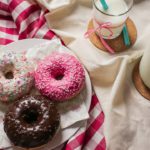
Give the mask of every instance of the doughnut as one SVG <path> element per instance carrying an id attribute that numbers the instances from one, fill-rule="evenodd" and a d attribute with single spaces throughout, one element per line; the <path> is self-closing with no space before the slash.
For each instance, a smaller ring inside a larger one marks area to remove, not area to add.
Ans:
<path id="1" fill-rule="evenodd" d="M 14 102 L 9 108 L 5 115 L 4 120 L 4 130 L 10 140 L 15 146 L 25 148 L 33 148 L 40 147 L 48 143 L 48 141 L 52 139 L 56 133 L 59 127 L 60 123 L 60 116 L 56 108 L 55 104 L 49 101 L 49 100 L 42 96 L 27 96 L 23 98 Z"/>
<path id="2" fill-rule="evenodd" d="M 47 97 L 51 100 L 62 102 L 70 99 L 74 97 L 78 94 L 80 93 L 80 92 L 83 88 L 85 84 L 85 73 L 83 68 L 80 62 L 73 56 L 67 53 L 54 52 L 39 63 L 36 70 L 34 75 L 35 79 L 35 84 L 36 88 L 40 91 L 41 94 Z"/>
<path id="3" fill-rule="evenodd" d="M 24 54 L 17 54 L 12 52 L 8 52 L 1 55 L 0 56 L 0 101 L 3 102 L 10 102 L 16 100 L 21 97 L 28 93 L 33 85 L 34 84 L 33 69 L 32 65 L 27 60 Z"/>

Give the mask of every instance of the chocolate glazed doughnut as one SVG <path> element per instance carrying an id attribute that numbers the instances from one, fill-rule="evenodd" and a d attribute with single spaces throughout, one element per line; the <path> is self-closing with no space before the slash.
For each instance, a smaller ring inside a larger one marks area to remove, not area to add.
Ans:
<path id="1" fill-rule="evenodd" d="M 5 115 L 4 122 L 4 129 L 11 142 L 16 146 L 22 147 L 25 148 L 33 148 L 41 146 L 45 144 L 50 140 L 52 139 L 56 132 L 59 126 L 60 122 L 60 118 L 59 113 L 58 113 L 54 103 L 51 102 L 45 98 L 41 96 L 34 96 L 30 97 L 25 97 L 11 105 L 8 111 Z"/>

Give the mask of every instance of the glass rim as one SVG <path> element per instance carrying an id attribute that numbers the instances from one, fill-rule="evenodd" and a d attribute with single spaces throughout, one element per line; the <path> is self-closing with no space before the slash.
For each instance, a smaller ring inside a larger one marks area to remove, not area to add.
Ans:
<path id="1" fill-rule="evenodd" d="M 117 17 L 122 16 L 129 12 L 132 8 L 134 3 L 134 0 L 132 0 L 132 4 L 131 5 L 128 9 L 128 10 L 120 14 L 116 15 L 106 13 L 102 11 L 96 6 L 95 1 L 96 0 L 93 0 L 93 3 L 96 9 L 102 13 L 108 16 L 112 16 Z"/>

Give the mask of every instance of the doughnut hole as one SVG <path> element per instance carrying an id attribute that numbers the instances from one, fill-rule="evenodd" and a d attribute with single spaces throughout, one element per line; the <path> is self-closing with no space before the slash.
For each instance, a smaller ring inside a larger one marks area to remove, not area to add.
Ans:
<path id="1" fill-rule="evenodd" d="M 28 124 L 32 124 L 37 122 L 39 118 L 39 114 L 37 109 L 32 108 L 28 108 L 30 109 L 23 110 L 20 115 L 20 116 L 24 123 Z"/>
<path id="2" fill-rule="evenodd" d="M 57 74 L 55 77 L 56 80 L 62 80 L 64 76 L 64 74 Z"/>
<path id="3" fill-rule="evenodd" d="M 9 80 L 14 78 L 14 74 L 13 69 L 14 71 L 14 65 L 12 64 L 9 64 L 5 65 L 5 66 L 2 71 L 3 71 L 3 76 L 7 79 Z"/>
<path id="4" fill-rule="evenodd" d="M 14 77 L 13 72 L 11 71 L 8 72 L 4 74 L 6 75 L 4 75 L 6 79 L 13 79 Z"/>
<path id="5" fill-rule="evenodd" d="M 64 77 L 65 69 L 60 67 L 61 68 L 55 68 L 54 71 L 53 69 L 51 73 L 54 79 L 57 80 L 62 80 Z"/>

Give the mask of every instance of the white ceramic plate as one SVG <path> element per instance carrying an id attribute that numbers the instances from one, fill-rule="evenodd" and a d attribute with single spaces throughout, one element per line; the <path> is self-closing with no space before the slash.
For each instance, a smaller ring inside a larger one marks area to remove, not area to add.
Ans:
<path id="1" fill-rule="evenodd" d="M 58 133 L 48 145 L 48 148 L 43 149 L 46 150 L 54 148 L 63 143 L 66 141 L 77 132 L 80 127 L 84 126 L 84 121 L 80 121 L 82 122 L 77 122 L 74 124 L 64 129 L 60 129 L 58 132 Z M 1 48 L 0 53 L 8 51 L 14 51 L 19 53 L 20 52 L 29 51 L 27 50 L 39 44 L 45 44 L 43 43 L 48 42 L 48 40 L 40 39 L 24 39 L 26 40 L 21 40 L 10 44 Z M 86 109 L 89 110 L 91 102 L 92 92 L 91 84 L 90 79 L 88 75 L 87 71 L 85 71 L 86 73 L 86 86 L 87 90 L 85 100 Z M 66 51 L 73 54 L 74 55 L 70 50 L 66 48 L 65 51 Z"/>

